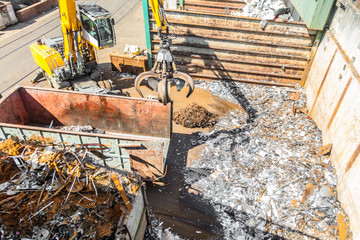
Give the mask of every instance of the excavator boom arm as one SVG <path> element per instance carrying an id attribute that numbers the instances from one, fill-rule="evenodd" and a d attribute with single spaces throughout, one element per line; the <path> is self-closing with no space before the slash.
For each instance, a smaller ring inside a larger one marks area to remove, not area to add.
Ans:
<path id="1" fill-rule="evenodd" d="M 172 84 L 176 86 L 177 91 L 180 91 L 185 85 L 190 89 L 186 97 L 189 97 L 192 93 L 194 89 L 194 82 L 190 75 L 182 72 L 178 71 L 171 53 L 171 48 L 173 35 L 169 35 L 169 25 L 166 18 L 163 6 L 164 4 L 164 0 L 149 0 L 150 5 L 158 28 L 158 36 L 160 40 L 160 43 L 158 52 L 154 66 L 151 70 L 140 74 L 135 80 L 135 88 L 142 98 L 143 96 L 140 86 L 147 81 L 149 87 L 153 90 L 158 92 L 158 99 L 165 105 L 171 101 L 170 93 Z"/>
<path id="2" fill-rule="evenodd" d="M 165 15 L 163 6 L 164 4 L 164 0 L 149 0 L 150 5 L 157 25 L 159 29 L 164 30 L 166 30 L 168 27 L 167 21 Z"/>

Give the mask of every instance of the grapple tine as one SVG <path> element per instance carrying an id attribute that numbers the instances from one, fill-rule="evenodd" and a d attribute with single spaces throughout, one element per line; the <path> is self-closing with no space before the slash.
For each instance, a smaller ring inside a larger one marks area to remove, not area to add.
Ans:
<path id="1" fill-rule="evenodd" d="M 166 78 L 163 78 L 158 84 L 158 92 L 160 101 L 165 105 L 167 105 L 167 103 L 171 101 L 170 96 L 170 90 L 171 86 L 170 82 L 168 82 Z"/>
<path id="2" fill-rule="evenodd" d="M 134 85 L 136 90 L 140 95 L 142 97 L 144 97 L 141 91 L 140 86 L 142 82 L 143 81 L 148 78 L 150 77 L 157 78 L 159 77 L 152 71 L 146 71 L 148 72 L 144 72 L 140 74 L 136 77 Z"/>
<path id="3" fill-rule="evenodd" d="M 185 86 L 188 85 L 189 87 L 189 91 L 186 97 L 188 98 L 192 93 L 194 89 L 194 84 L 193 80 L 190 75 L 187 74 L 182 72 L 175 72 L 173 75 L 174 78 L 180 79 L 184 80 L 186 84 Z"/>

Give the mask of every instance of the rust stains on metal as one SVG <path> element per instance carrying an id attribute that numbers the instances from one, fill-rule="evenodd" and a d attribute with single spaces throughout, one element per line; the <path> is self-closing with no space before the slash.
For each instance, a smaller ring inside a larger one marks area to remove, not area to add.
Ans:
<path id="1" fill-rule="evenodd" d="M 340 99 L 339 99 L 332 115 L 327 126 L 327 129 L 329 129 L 336 115 L 343 100 L 352 81 L 352 77 L 350 77 L 343 91 L 341 97 L 340 95 Z"/>
<path id="2" fill-rule="evenodd" d="M 351 168 L 353 164 L 354 164 L 360 153 L 360 143 L 358 146 L 351 157 L 345 169 L 346 174 Z"/>
<path id="3" fill-rule="evenodd" d="M 240 17 L 211 13 L 171 10 L 167 10 L 167 21 L 172 25 L 177 38 L 173 40 L 172 49 L 179 69 L 188 73 L 195 79 L 216 79 L 231 80 L 251 83 L 282 86 L 295 86 L 300 80 L 309 58 L 315 36 L 310 33 L 304 24 L 274 21 L 269 22 L 264 32 L 261 28 L 260 23 L 261 19 Z M 157 28 L 151 19 L 152 53 L 156 54 L 159 49 L 160 40 L 157 36 Z"/>
<path id="4" fill-rule="evenodd" d="M 119 191 L 122 198 L 128 210 L 131 211 L 132 209 L 132 205 L 129 199 L 126 194 L 124 189 L 116 174 L 114 174 L 116 173 L 112 174 L 111 178 L 115 185 Z"/>
<path id="5" fill-rule="evenodd" d="M 314 109 L 318 99 L 320 93 L 324 84 L 328 74 L 330 70 L 335 57 L 337 53 L 338 49 L 337 48 L 334 52 L 329 64 L 326 71 L 324 76 L 322 80 L 320 85 L 316 94 L 316 98 L 315 99 L 312 107 L 309 113 L 309 115 L 312 115 Z"/>
<path id="6" fill-rule="evenodd" d="M 89 151 L 114 152 L 114 158 L 124 158 L 120 164 L 127 164 L 118 167 L 138 170 L 146 180 L 152 180 L 163 175 L 166 157 L 172 130 L 172 107 L 171 103 L 165 106 L 157 101 L 106 95 L 86 94 L 76 92 L 25 87 L 16 88 L 7 98 L 0 100 L 0 138 L 4 139 L 10 136 L 17 136 L 24 140 L 34 134 L 40 137 L 50 136 L 55 138 L 57 142 L 69 141 L 73 144 L 85 143 Z M 82 126 L 89 125 L 97 129 L 104 130 L 104 134 L 98 133 L 78 132 L 49 128 L 52 121 L 54 126 L 71 126 L 75 125 Z M 110 146 L 104 147 L 104 142 L 111 142 Z"/>
<path id="7" fill-rule="evenodd" d="M 197 1 L 191 0 L 192 1 L 187 0 L 185 5 L 185 9 L 188 11 L 197 11 L 213 13 L 228 13 L 229 11 L 236 10 L 246 5 L 244 1 L 222 1 L 218 2 L 216 1 L 212 1 L 209 5 L 209 2 L 207 1 L 195 0 Z"/>
<path id="8" fill-rule="evenodd" d="M 318 32 L 314 41 L 312 49 L 306 66 L 305 70 L 303 71 L 302 78 L 299 85 L 303 87 L 305 85 L 308 74 L 310 70 L 315 57 L 315 55 L 318 49 L 322 35 L 323 35 L 323 31 L 318 31 Z"/>
<path id="9" fill-rule="evenodd" d="M 165 106 L 155 101 L 108 95 L 101 95 L 77 93 L 72 91 L 40 90 L 33 88 L 21 88 L 0 104 L 0 122 L 14 124 L 33 125 L 30 123 L 36 123 L 36 125 L 48 125 L 53 121 L 54 126 L 90 125 L 95 128 L 109 131 L 157 137 L 170 137 L 171 133 L 171 105 Z M 14 113 L 11 109 L 15 109 Z"/>
<path id="10" fill-rule="evenodd" d="M 146 56 L 138 56 L 135 58 L 132 57 L 127 54 L 121 54 L 117 52 L 112 52 L 111 54 L 110 52 L 110 57 L 112 68 L 113 71 L 128 72 L 137 75 L 141 73 L 149 70 L 148 67 L 148 60 Z"/>
<path id="11" fill-rule="evenodd" d="M 143 141 L 141 147 L 126 148 L 126 152 L 130 154 L 131 164 L 132 169 L 136 170 L 145 180 L 150 181 L 154 180 L 158 177 L 162 177 L 164 173 L 164 162 L 163 164 L 164 154 L 166 157 L 166 153 L 163 152 L 164 147 L 164 143 L 158 142 L 153 142 L 149 141 L 147 142 Z"/>
<path id="12" fill-rule="evenodd" d="M 354 76 L 359 82 L 360 84 L 360 76 L 356 69 L 355 68 L 353 64 L 353 63 L 349 57 L 343 49 L 340 44 L 335 37 L 331 32 L 331 31 L 326 32 L 328 33 L 334 42 L 345 60 L 349 67 L 351 71 Z"/>
<path id="13" fill-rule="evenodd" d="M 270 28 L 274 28 L 272 30 L 266 29 L 263 30 L 255 27 L 257 26 L 252 24 L 251 25 L 239 24 L 227 25 L 225 21 L 223 23 L 216 21 L 212 22 L 211 20 L 205 23 L 201 22 L 201 23 L 197 22 L 195 23 L 190 21 L 190 18 L 187 22 L 175 20 L 171 20 L 171 24 L 179 25 L 180 28 L 182 25 L 187 26 L 191 26 L 197 28 L 210 28 L 214 30 L 229 30 L 241 32 L 243 34 L 247 34 L 251 37 L 256 38 L 258 35 L 271 37 L 276 38 L 281 38 L 282 36 L 291 37 L 296 37 L 297 42 L 294 40 L 295 43 L 307 42 L 311 43 L 311 36 L 307 32 L 299 31 L 281 31 L 284 29 L 279 29 L 278 30 L 279 26 L 270 26 Z M 149 21 L 155 22 L 154 17 Z M 250 19 L 242 18 L 248 21 Z M 211 25 L 216 23 L 218 25 Z M 275 37 L 271 35 L 276 34 Z M 291 29 L 286 29 L 289 30 Z"/>
<path id="14" fill-rule="evenodd" d="M 318 153 L 316 154 L 317 156 L 322 155 L 329 155 L 331 153 L 332 147 L 334 145 L 330 144 L 326 144 L 328 145 L 323 146 L 318 149 Z"/>

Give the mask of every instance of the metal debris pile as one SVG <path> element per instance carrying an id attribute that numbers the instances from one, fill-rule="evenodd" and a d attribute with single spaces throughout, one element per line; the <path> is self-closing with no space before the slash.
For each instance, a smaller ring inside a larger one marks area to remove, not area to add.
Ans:
<path id="1" fill-rule="evenodd" d="M 335 239 L 343 230 L 339 226 L 346 226 L 348 222 L 347 218 L 337 198 L 336 186 L 337 181 L 334 169 L 331 164 L 328 156 L 330 148 L 322 149 L 322 142 L 321 133 L 307 113 L 305 95 L 301 93 L 299 101 L 294 102 L 290 96 L 294 89 L 251 85 L 236 83 L 226 83 L 213 81 L 209 83 L 200 83 L 198 87 L 207 87 L 214 94 L 242 105 L 248 114 L 239 115 L 245 118 L 238 122 L 239 118 L 236 114 L 229 114 L 219 121 L 223 123 L 220 127 L 218 124 L 213 132 L 199 134 L 197 144 L 204 144 L 200 159 L 192 165 L 193 171 L 187 171 L 186 180 L 189 185 L 189 191 L 199 193 L 212 204 L 224 229 L 224 239 L 270 239 L 278 237 L 289 239 Z M 294 90 L 302 92 L 302 88 Z M 202 172 L 196 169 L 207 170 Z"/>
<path id="2" fill-rule="evenodd" d="M 157 220 L 151 211 L 149 211 L 151 221 L 148 228 L 147 229 L 144 239 L 151 240 L 182 240 L 182 238 L 177 235 L 173 233 L 172 233 L 170 228 L 164 228 L 163 226 L 163 222 Z"/>
<path id="3" fill-rule="evenodd" d="M 217 115 L 210 112 L 205 108 L 195 103 L 194 103 L 179 111 L 174 113 L 174 117 L 173 118 L 177 125 L 178 124 L 185 126 L 183 127 L 192 128 L 200 127 L 202 128 L 215 126 Z"/>
<path id="4" fill-rule="evenodd" d="M 85 144 L 77 145 L 56 144 L 50 139 L 46 139 L 34 137 L 27 141 L 21 141 L 13 137 L 0 143 L 0 239 L 101 239 L 114 239 L 115 232 L 120 236 L 124 229 L 121 220 L 131 210 L 133 201 L 142 184 L 141 179 L 138 175 L 123 172 L 106 167 L 94 154 L 99 150 L 106 148 L 106 146 Z"/>
<path id="5" fill-rule="evenodd" d="M 112 71 L 111 74 L 114 77 L 120 78 L 122 80 L 130 79 L 133 80 L 138 76 L 130 73 L 115 71 Z"/>
<path id="6" fill-rule="evenodd" d="M 292 21 L 293 19 L 288 11 L 284 11 L 286 10 L 286 6 L 284 5 L 283 1 L 279 0 L 245 0 L 246 5 L 240 10 L 242 11 L 233 11 L 229 14 L 236 16 L 247 17 L 253 17 L 260 18 L 264 20 L 272 20 L 276 18 L 282 19 L 283 20 Z"/>
<path id="7" fill-rule="evenodd" d="M 94 128 L 93 127 L 89 125 L 85 126 L 79 126 L 73 125 L 75 126 L 57 126 L 54 128 L 66 131 L 83 132 L 93 133 L 94 132 Z"/>

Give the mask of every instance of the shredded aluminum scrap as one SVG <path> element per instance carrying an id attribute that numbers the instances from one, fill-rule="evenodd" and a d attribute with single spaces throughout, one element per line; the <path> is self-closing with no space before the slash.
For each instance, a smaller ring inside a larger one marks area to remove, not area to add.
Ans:
<path id="1" fill-rule="evenodd" d="M 13 137 L 0 143 L 0 239 L 113 239 L 115 232 L 123 227 L 118 225 L 120 216 L 128 214 L 131 210 L 131 205 L 142 183 L 141 179 L 136 173 L 128 173 L 107 167 L 94 155 L 98 151 L 103 150 L 107 146 L 92 144 L 68 145 L 61 143 L 57 144 L 50 139 L 35 137 L 27 141 L 21 141 Z"/>
<path id="2" fill-rule="evenodd" d="M 277 17 L 280 19 L 285 19 L 289 21 L 293 20 L 290 14 L 285 12 L 285 5 L 284 5 L 282 0 L 245 0 L 246 6 L 245 6 L 240 10 L 242 11 L 233 11 L 229 14 L 236 16 L 249 17 L 253 17 L 260 18 L 264 20 L 272 20 Z"/>
<path id="3" fill-rule="evenodd" d="M 164 223 L 158 220 L 157 220 L 151 211 L 149 211 L 151 223 L 150 223 L 148 228 L 147 229 L 144 239 L 149 240 L 182 240 L 182 238 L 173 233 L 172 233 L 170 228 L 165 228 L 162 226 L 163 224 Z"/>
<path id="4" fill-rule="evenodd" d="M 197 88 L 206 88 L 215 95 L 239 104 L 244 108 L 245 112 L 230 113 L 218 122 L 214 132 L 198 134 L 198 144 L 206 144 L 201 157 L 192 167 L 196 169 L 203 169 L 210 170 L 211 174 L 206 175 L 200 174 L 196 171 L 187 171 L 186 180 L 190 187 L 201 193 L 205 199 L 209 200 L 217 213 L 225 233 L 224 239 L 273 239 L 279 237 L 287 239 L 336 239 L 339 233 L 338 222 L 343 215 L 347 224 L 347 218 L 337 199 L 336 187 L 337 183 L 336 175 L 328 157 L 317 154 L 317 149 L 322 146 L 321 133 L 309 116 L 305 114 L 306 101 L 303 92 L 299 100 L 295 102 L 289 99 L 288 93 L 295 89 L 243 84 L 239 83 L 211 81 L 198 84 Z M 301 87 L 295 91 L 302 91 Z"/>

